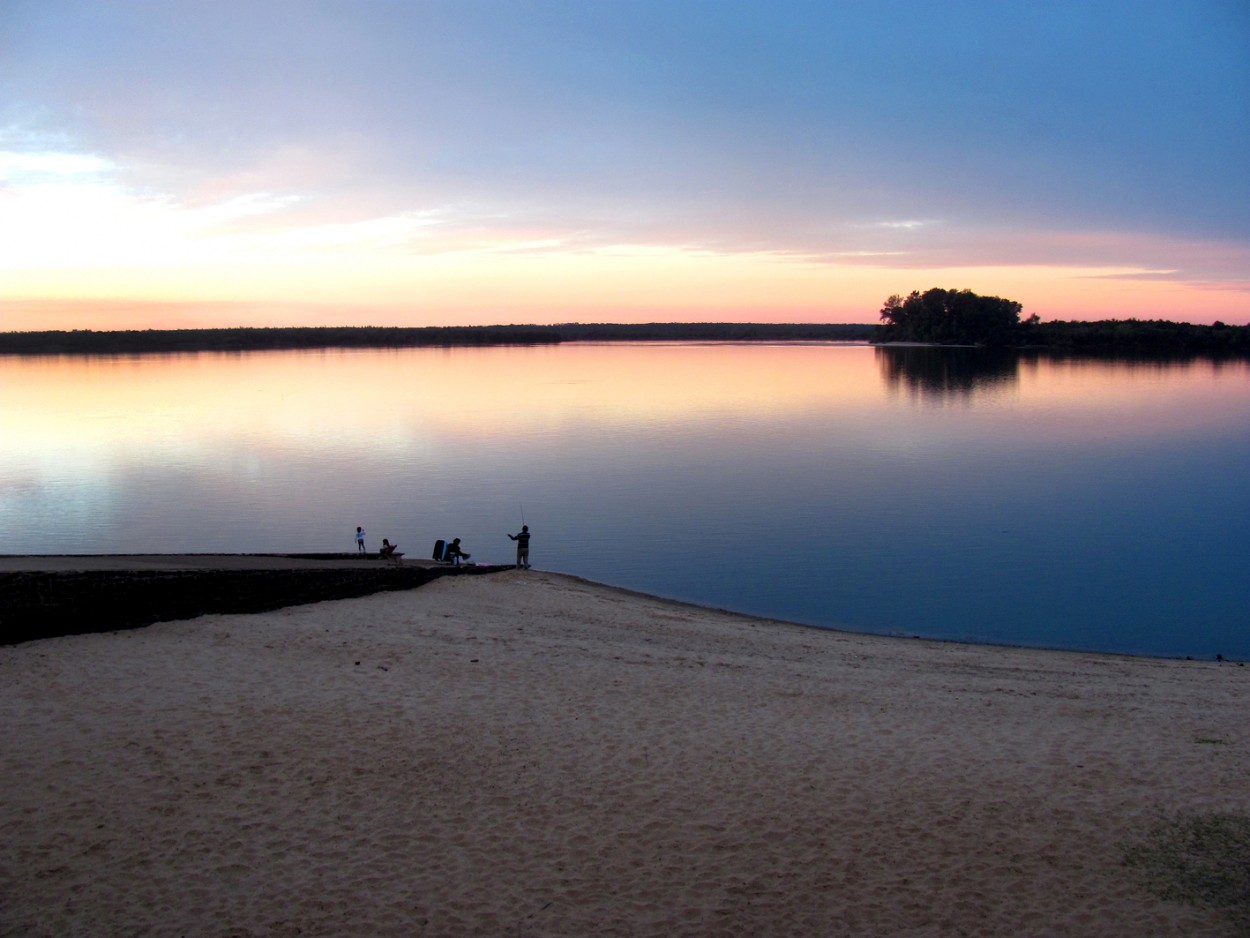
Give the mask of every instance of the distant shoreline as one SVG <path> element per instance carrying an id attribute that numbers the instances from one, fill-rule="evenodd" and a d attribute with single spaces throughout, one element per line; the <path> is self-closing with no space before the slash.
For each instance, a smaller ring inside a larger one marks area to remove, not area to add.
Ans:
<path id="1" fill-rule="evenodd" d="M 101 355 L 219 351 L 308 350 L 342 348 L 466 347 L 544 345 L 582 341 L 870 341 L 877 327 L 866 324 L 658 323 L 405 327 L 301 327 L 102 331 L 86 330 L 0 333 L 0 355 Z"/>
<path id="2" fill-rule="evenodd" d="M 253 327 L 161 330 L 0 332 L 0 356 L 88 356 L 347 349 L 445 348 L 555 345 L 573 342 L 832 342 L 872 344 L 880 347 L 979 348 L 983 346 L 946 346 L 938 344 L 884 342 L 880 326 L 864 323 L 721 323 L 572 323 L 549 325 L 436 326 L 422 327 Z M 1154 359 L 1203 357 L 1250 358 L 1250 327 L 1135 320 L 1080 322 L 1054 321 L 1021 327 L 1013 342 L 992 347 L 995 351 L 1108 357 L 1137 356 Z"/>

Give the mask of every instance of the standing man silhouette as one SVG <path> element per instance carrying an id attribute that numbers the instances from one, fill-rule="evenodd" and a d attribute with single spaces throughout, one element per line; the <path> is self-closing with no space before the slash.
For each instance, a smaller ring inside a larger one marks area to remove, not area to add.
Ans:
<path id="1" fill-rule="evenodd" d="M 509 534 L 508 537 L 517 542 L 517 558 L 516 567 L 519 569 L 529 569 L 529 547 L 530 535 L 527 525 L 523 525 L 520 533 L 516 535 Z"/>

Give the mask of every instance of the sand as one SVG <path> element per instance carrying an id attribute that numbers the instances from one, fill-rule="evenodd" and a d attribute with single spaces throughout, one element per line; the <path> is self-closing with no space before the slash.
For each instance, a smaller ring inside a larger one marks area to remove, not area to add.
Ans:
<path id="1" fill-rule="evenodd" d="M 210 616 L 119 633 L 65 637 L 0 649 L 0 934 L 7 936 L 690 936 L 1239 935 L 1238 925 L 1219 913 L 1155 898 L 1121 862 L 1124 848 L 1172 812 L 1250 814 L 1250 667 L 986 647 L 854 635 L 744 618 L 638 596 L 558 575 L 532 571 L 442 579 L 420 589 L 239 616 Z"/>

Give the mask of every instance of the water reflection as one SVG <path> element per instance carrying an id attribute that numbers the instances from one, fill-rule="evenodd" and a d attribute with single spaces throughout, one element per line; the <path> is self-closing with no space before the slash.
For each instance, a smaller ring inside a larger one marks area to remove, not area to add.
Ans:
<path id="1" fill-rule="evenodd" d="M 1017 353 L 1003 350 L 970 348 L 945 349 L 928 347 L 877 346 L 875 352 L 883 379 L 892 391 L 905 391 L 915 397 L 936 399 L 971 395 L 978 392 L 994 393 L 1012 387 L 1018 379 L 1020 359 Z"/>
<path id="2" fill-rule="evenodd" d="M 421 556 L 438 538 L 461 536 L 477 560 L 506 562 L 522 509 L 533 532 L 534 564 L 684 599 L 817 624 L 975 640 L 1173 654 L 1250 656 L 1244 625 L 1250 590 L 1241 557 L 1250 535 L 1250 498 L 1243 477 L 1250 460 L 1250 370 L 1201 360 L 1176 366 L 904 348 L 639 344 L 492 349 L 415 349 L 96 359 L 0 359 L 0 538 L 9 552 L 277 551 L 352 550 L 356 524 Z"/>
<path id="3" fill-rule="evenodd" d="M 1081 372 L 1102 377 L 1111 373 L 1151 375 L 1174 380 L 1181 374 L 1214 375 L 1224 372 L 1235 378 L 1250 371 L 1250 361 L 1238 358 L 1185 355 L 1142 354 L 1104 355 L 1057 353 L 1038 350 L 1008 350 L 977 348 L 941 348 L 925 346 L 874 346 L 874 352 L 881 375 L 887 387 L 896 392 L 903 391 L 915 399 L 938 400 L 984 394 L 991 395 L 1014 389 L 1023 373 L 1076 374 Z"/>

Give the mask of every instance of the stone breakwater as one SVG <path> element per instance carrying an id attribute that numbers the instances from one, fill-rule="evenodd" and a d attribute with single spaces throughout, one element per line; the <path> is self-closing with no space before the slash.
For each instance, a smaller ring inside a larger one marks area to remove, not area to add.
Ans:
<path id="1" fill-rule="evenodd" d="M 504 568 L 403 566 L 375 562 L 312 568 L 217 569 L 213 568 L 161 569 L 22 570 L 0 571 L 0 646 L 46 638 L 136 628 L 162 621 L 192 618 L 207 614 L 258 613 L 288 606 L 364 596 L 378 592 L 413 589 L 445 575 L 471 575 Z"/>

